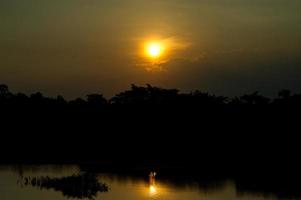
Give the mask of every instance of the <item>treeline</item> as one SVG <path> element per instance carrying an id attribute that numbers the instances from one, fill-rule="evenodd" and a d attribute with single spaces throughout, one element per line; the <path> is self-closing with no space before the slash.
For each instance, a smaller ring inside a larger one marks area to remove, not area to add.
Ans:
<path id="1" fill-rule="evenodd" d="M 176 89 L 164 89 L 147 85 L 145 87 L 141 86 L 132 85 L 130 90 L 127 90 L 116 95 L 112 99 L 107 99 L 101 94 L 90 94 L 85 97 L 87 98 L 79 98 L 68 101 L 62 96 L 57 96 L 56 98 L 46 97 L 41 93 L 39 92 L 29 95 L 21 93 L 15 93 L 10 92 L 8 86 L 2 84 L 0 87 L 0 103 L 1 107 L 10 106 L 44 106 L 59 107 L 61 108 L 66 106 L 75 107 L 97 108 L 101 106 L 101 108 L 112 105 L 135 105 L 139 106 L 144 105 L 159 105 L 168 106 L 172 105 L 203 106 L 219 106 L 223 105 L 234 106 L 241 106 L 245 105 L 262 106 L 272 105 L 285 106 L 301 106 L 301 94 L 294 94 L 289 90 L 280 90 L 277 98 L 271 99 L 262 95 L 258 92 L 253 93 L 231 98 L 223 96 L 218 96 L 197 90 L 189 93 L 181 93 Z"/>
<path id="2" fill-rule="evenodd" d="M 188 93 L 181 93 L 176 89 L 164 89 L 147 85 L 142 87 L 134 85 L 128 90 L 122 92 L 109 99 L 100 94 L 90 94 L 84 99 L 80 98 L 68 101 L 61 96 L 54 98 L 46 97 L 39 93 L 28 95 L 10 92 L 6 85 L 0 85 L 0 126 L 1 136 L 0 154 L 4 161 L 37 162 L 35 161 L 74 162 L 108 160 L 114 160 L 119 163 L 129 163 L 129 160 L 142 161 L 168 162 L 174 165 L 183 164 L 193 165 L 201 159 L 209 165 L 201 166 L 209 170 L 229 162 L 229 169 L 236 169 L 244 166 L 256 168 L 264 166 L 278 165 L 279 159 L 283 163 L 296 161 L 301 147 L 298 142 L 299 127 L 300 121 L 301 95 L 292 93 L 287 90 L 280 91 L 278 97 L 271 99 L 262 95 L 257 92 L 232 98 L 196 91 Z M 263 165 L 270 162 L 271 165 Z M 271 170 L 268 166 L 266 170 Z M 43 156 L 38 155 L 42 152 Z"/>

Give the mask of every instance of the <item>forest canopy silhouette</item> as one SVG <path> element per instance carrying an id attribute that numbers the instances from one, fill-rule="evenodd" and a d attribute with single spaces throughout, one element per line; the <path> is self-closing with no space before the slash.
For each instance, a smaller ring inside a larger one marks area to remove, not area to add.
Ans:
<path id="1" fill-rule="evenodd" d="M 205 105 L 218 106 L 222 105 L 233 106 L 246 106 L 250 105 L 257 106 L 269 105 L 282 106 L 296 106 L 301 104 L 301 94 L 293 94 L 290 90 L 284 89 L 279 91 L 277 98 L 271 99 L 262 95 L 257 91 L 253 93 L 243 95 L 231 98 L 223 96 L 219 96 L 198 90 L 188 93 L 182 93 L 177 89 L 165 89 L 149 85 L 143 86 L 132 85 L 130 90 L 127 90 L 119 93 L 110 99 L 106 99 L 102 94 L 88 94 L 85 99 L 83 98 L 77 98 L 73 100 L 67 101 L 64 97 L 59 95 L 55 98 L 45 96 L 40 92 L 35 93 L 28 95 L 21 93 L 11 93 L 7 85 L 1 83 L 0 88 L 0 105 L 4 108 L 7 106 L 42 106 L 46 108 L 49 106 L 58 108 L 69 107 L 75 108 L 76 107 L 97 109 L 100 107 L 108 107 L 112 105 L 175 105 L 200 106 Z"/>
<path id="2" fill-rule="evenodd" d="M 296 163 L 300 146 L 294 143 L 298 141 L 292 137 L 298 125 L 298 116 L 301 106 L 301 94 L 295 94 L 288 90 L 281 90 L 275 99 L 271 99 L 256 92 L 232 98 L 210 94 L 199 90 L 188 93 L 182 93 L 176 89 L 165 89 L 149 85 L 143 86 L 132 85 L 130 89 L 119 93 L 110 99 L 106 99 L 102 94 L 90 94 L 85 98 L 79 98 L 67 101 L 63 96 L 51 97 L 46 97 L 40 92 L 29 95 L 18 93 L 11 93 L 7 85 L 0 85 L 0 105 L 2 138 L 5 143 L 1 147 L 2 162 L 78 162 L 112 160 L 125 164 L 130 160 L 134 163 L 153 160 L 159 162 L 167 162 L 176 165 L 180 163 L 191 166 L 200 159 L 208 164 L 202 167 L 212 171 L 224 163 L 229 163 L 225 170 L 240 171 L 241 167 L 246 166 L 255 170 L 260 166 L 265 166 L 263 170 L 269 171 L 271 166 L 280 166 L 276 163 Z M 5 153 L 7 149 L 18 148 L 16 152 L 10 151 L 10 155 Z M 39 156 L 38 152 L 43 153 L 43 157 Z M 290 170 L 294 169 L 291 164 Z M 280 133 L 278 137 L 276 132 Z M 300 165 L 292 165 L 296 167 Z"/>
<path id="3" fill-rule="evenodd" d="M 147 124 L 151 127 L 161 124 L 173 123 L 177 121 L 183 124 L 195 121 L 214 123 L 225 123 L 230 120 L 231 123 L 241 121 L 245 123 L 258 122 L 266 125 L 274 120 L 278 120 L 283 122 L 288 121 L 289 117 L 296 115 L 301 107 L 301 94 L 295 94 L 288 90 L 280 90 L 277 97 L 273 99 L 264 96 L 257 92 L 231 98 L 223 96 L 219 96 L 198 90 L 188 93 L 182 93 L 176 89 L 167 89 L 156 87 L 150 85 L 142 86 L 132 85 L 130 89 L 119 93 L 110 99 L 106 99 L 102 94 L 90 94 L 83 98 L 78 98 L 71 100 L 66 100 L 63 96 L 51 97 L 47 97 L 39 92 L 29 95 L 21 93 L 14 93 L 10 92 L 8 86 L 2 84 L 0 87 L 0 106 L 3 120 L 8 120 L 10 115 L 14 121 L 18 120 L 23 121 L 32 117 L 38 120 L 47 119 L 54 122 L 61 119 L 68 121 L 74 121 L 78 120 L 82 122 L 87 121 L 89 122 L 96 121 L 101 124 L 106 124 L 105 121 L 114 123 L 137 124 Z"/>

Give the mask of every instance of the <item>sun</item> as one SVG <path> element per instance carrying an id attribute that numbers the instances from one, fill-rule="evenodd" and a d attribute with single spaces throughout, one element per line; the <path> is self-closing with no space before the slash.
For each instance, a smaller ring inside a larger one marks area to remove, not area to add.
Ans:
<path id="1" fill-rule="evenodd" d="M 150 57 L 154 59 L 159 57 L 163 54 L 164 48 L 162 44 L 158 42 L 151 42 L 146 45 L 146 54 Z"/>
<path id="2" fill-rule="evenodd" d="M 148 52 L 150 56 L 154 57 L 158 57 L 160 55 L 161 51 L 161 46 L 159 44 L 153 43 L 154 44 L 150 44 L 148 48 Z"/>

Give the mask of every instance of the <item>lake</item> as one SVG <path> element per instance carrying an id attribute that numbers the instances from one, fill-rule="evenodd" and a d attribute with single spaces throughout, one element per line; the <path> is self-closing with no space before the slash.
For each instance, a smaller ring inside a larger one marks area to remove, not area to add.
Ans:
<path id="1" fill-rule="evenodd" d="M 256 191 L 242 189 L 233 181 L 229 180 L 201 182 L 183 178 L 177 179 L 176 175 L 170 177 L 155 171 L 144 172 L 146 174 L 133 175 L 126 173 L 108 173 L 96 172 L 90 173 L 83 171 L 78 165 L 68 165 L 64 166 L 58 165 L 54 165 L 28 166 L 0 166 L 0 200 L 55 200 L 78 199 L 113 200 L 198 200 L 267 200 L 280 199 L 276 194 L 270 193 L 263 193 Z M 282 196 L 281 199 L 290 199 L 292 198 Z"/>

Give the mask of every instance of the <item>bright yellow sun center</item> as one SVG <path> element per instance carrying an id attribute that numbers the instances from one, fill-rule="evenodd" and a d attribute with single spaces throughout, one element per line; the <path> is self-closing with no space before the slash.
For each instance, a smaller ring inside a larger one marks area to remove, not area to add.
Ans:
<path id="1" fill-rule="evenodd" d="M 147 53 L 150 57 L 155 58 L 159 57 L 162 53 L 163 52 L 163 48 L 161 44 L 157 43 L 152 43 L 148 44 L 146 49 Z"/>

